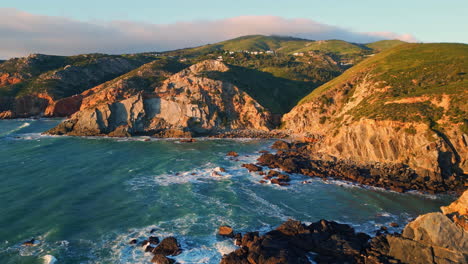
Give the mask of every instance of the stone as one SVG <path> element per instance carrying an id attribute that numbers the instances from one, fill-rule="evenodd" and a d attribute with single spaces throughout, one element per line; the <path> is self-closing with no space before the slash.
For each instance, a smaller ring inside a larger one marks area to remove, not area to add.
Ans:
<path id="1" fill-rule="evenodd" d="M 171 255 L 174 256 L 179 255 L 182 251 L 179 244 L 178 243 L 176 238 L 172 237 L 168 237 L 163 239 L 155 249 L 154 247 L 153 253 L 156 254 L 161 254 L 165 256 Z"/>
<path id="2" fill-rule="evenodd" d="M 441 213 L 435 212 L 437 213 L 429 213 L 418 217 L 407 225 L 402 232 L 402 238 L 410 239 L 422 244 L 425 244 L 429 246 L 433 245 L 455 251 L 463 252 L 468 254 L 468 236 L 464 230 L 453 222 L 446 216 Z"/>
<path id="3" fill-rule="evenodd" d="M 238 153 L 234 151 L 231 151 L 227 153 L 226 156 L 234 157 L 238 157 L 240 155 Z"/>
<path id="4" fill-rule="evenodd" d="M 37 246 L 39 243 L 39 241 L 33 238 L 33 239 L 26 241 L 21 244 L 24 246 Z"/>
<path id="5" fill-rule="evenodd" d="M 442 213 L 446 215 L 455 213 L 459 215 L 468 215 L 468 190 L 467 190 L 455 201 L 449 205 L 447 206 L 442 206 L 441 209 Z"/>
<path id="6" fill-rule="evenodd" d="M 232 228 L 232 227 L 225 225 L 219 227 L 218 234 L 221 236 L 230 237 L 234 237 L 234 232 Z"/>
<path id="7" fill-rule="evenodd" d="M 389 255 L 405 263 L 418 264 L 424 264 L 433 263 L 433 256 L 431 247 L 414 241 L 412 240 L 399 237 L 391 236 L 386 236 L 389 244 Z"/>
<path id="8" fill-rule="evenodd" d="M 149 243 L 156 245 L 157 244 L 160 242 L 158 237 L 152 236 L 151 235 L 148 239 Z"/>
<path id="9" fill-rule="evenodd" d="M 286 150 L 290 148 L 291 147 L 289 143 L 285 141 L 279 140 L 277 142 L 276 140 L 272 146 L 273 149 L 280 150 Z"/>
<path id="10" fill-rule="evenodd" d="M 151 261 L 151 263 L 160 264 L 172 264 L 176 262 L 172 259 L 168 258 L 165 256 L 161 254 L 155 254 Z"/>
<path id="11" fill-rule="evenodd" d="M 241 166 L 247 169 L 248 169 L 249 172 L 257 172 L 262 171 L 262 167 L 258 166 L 254 164 L 244 164 Z"/>

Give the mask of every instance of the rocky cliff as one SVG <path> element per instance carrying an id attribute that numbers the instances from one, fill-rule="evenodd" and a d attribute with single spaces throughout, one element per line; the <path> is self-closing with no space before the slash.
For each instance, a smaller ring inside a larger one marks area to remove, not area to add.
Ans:
<path id="1" fill-rule="evenodd" d="M 289 113 L 283 117 L 283 127 L 297 135 L 316 142 L 317 151 L 340 158 L 365 163 L 371 162 L 402 163 L 410 166 L 422 177 L 435 181 L 449 180 L 454 177 L 461 177 L 465 179 L 468 171 L 468 104 L 468 95 L 466 73 L 468 69 L 468 45 L 458 44 L 405 44 L 376 55 L 353 67 L 339 77 L 319 88 L 306 97 Z"/>
<path id="2" fill-rule="evenodd" d="M 69 57 L 34 54 L 24 58 L 12 59 L 0 65 L 0 98 L 4 103 L 0 105 L 0 117 L 7 118 L 38 116 L 67 116 L 79 110 L 80 100 L 76 95 L 95 86 L 132 70 L 153 59 L 142 56 L 143 57 L 114 56 L 97 54 L 73 56 Z"/>
<path id="3" fill-rule="evenodd" d="M 152 93 L 129 80 L 125 80 L 125 89 L 120 89 L 115 86 L 110 86 L 103 89 L 99 88 L 92 92 L 95 96 L 90 96 L 82 106 L 80 111 L 48 133 L 54 134 L 127 136 L 143 134 L 157 136 L 180 137 L 209 134 L 215 131 L 237 129 L 250 129 L 267 130 L 271 127 L 270 121 L 270 113 L 246 93 L 231 83 L 215 80 L 205 77 L 204 72 L 221 72 L 228 71 L 229 67 L 221 62 L 208 60 L 196 64 L 173 75 L 161 83 L 160 79 L 147 83 L 145 87 L 155 87 Z M 116 89 L 121 92 L 113 91 L 108 93 L 109 89 Z M 145 81 L 151 81 L 147 77 Z M 135 91 L 130 93 L 126 95 L 129 91 Z"/>

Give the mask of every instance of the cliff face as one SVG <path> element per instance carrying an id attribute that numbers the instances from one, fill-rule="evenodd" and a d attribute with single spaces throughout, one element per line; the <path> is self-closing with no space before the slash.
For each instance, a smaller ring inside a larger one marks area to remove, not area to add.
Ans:
<path id="1" fill-rule="evenodd" d="M 121 56 L 95 55 L 84 55 L 69 57 L 41 55 L 35 54 L 25 58 L 13 59 L 4 63 L 0 67 L 0 99 L 9 102 L 0 107 L 0 116 L 12 118 L 16 117 L 45 116 L 69 116 L 78 110 L 80 106 L 80 96 L 74 96 L 95 86 L 132 70 L 148 61 L 148 58 L 128 58 Z"/>
<path id="2" fill-rule="evenodd" d="M 226 71 L 230 68 L 221 62 L 208 60 L 194 65 L 173 75 L 162 83 L 151 92 L 140 89 L 130 82 L 126 82 L 126 88 L 119 91 L 137 91 L 137 94 L 121 100 L 122 93 L 108 93 L 104 89 L 96 93 L 97 98 L 107 99 L 103 101 L 88 98 L 85 106 L 68 120 L 48 132 L 52 134 L 125 136 L 140 134 L 173 137 L 207 134 L 216 130 L 242 129 L 247 128 L 251 129 L 268 130 L 269 126 L 270 114 L 250 96 L 232 84 L 203 77 L 204 72 Z M 146 86 L 153 87 L 157 82 Z M 107 94 L 113 96 L 108 100 Z M 116 87 L 107 87 L 112 90 Z M 120 97 L 115 99 L 116 94 Z"/>
<path id="3" fill-rule="evenodd" d="M 464 75 L 459 73 L 468 70 L 467 65 L 462 61 L 468 54 L 467 45 L 440 46 L 434 45 L 415 45 L 404 45 L 375 56 L 352 68 L 336 79 L 317 89 L 290 112 L 283 117 L 283 127 L 300 136 L 317 140 L 317 151 L 340 158 L 353 160 L 364 163 L 369 162 L 400 163 L 407 164 L 423 177 L 428 177 L 434 181 L 442 181 L 453 176 L 462 176 L 468 172 L 468 159 L 467 110 L 468 92 Z M 443 54 L 451 49 L 460 51 L 462 59 L 448 57 L 421 57 L 416 64 L 408 54 L 430 53 L 433 47 Z M 406 68 L 400 65 L 411 65 Z"/>

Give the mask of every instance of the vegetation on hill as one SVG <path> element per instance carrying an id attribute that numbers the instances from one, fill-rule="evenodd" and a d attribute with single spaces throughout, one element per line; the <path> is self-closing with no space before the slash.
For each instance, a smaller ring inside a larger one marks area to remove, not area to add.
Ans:
<path id="1" fill-rule="evenodd" d="M 119 82 L 123 81 L 127 85 L 138 91 L 153 92 L 155 88 L 161 85 L 163 81 L 172 75 L 180 71 L 189 66 L 189 65 L 170 58 L 160 57 L 162 58 L 156 58 L 155 60 L 145 64 L 129 72 L 107 82 L 100 87 L 100 91 L 101 90 L 118 85 Z"/>
<path id="2" fill-rule="evenodd" d="M 21 96 L 46 92 L 55 98 L 62 98 L 83 92 L 85 90 L 116 77 L 122 74 L 154 59 L 154 57 L 145 55 L 121 55 L 89 54 L 73 56 L 54 56 L 48 55 L 34 54 L 24 58 L 15 58 L 7 61 L 0 65 L 0 74 L 7 74 L 19 78 L 21 82 L 14 84 L 0 87 L 0 96 Z"/>
<path id="3" fill-rule="evenodd" d="M 264 52 L 268 51 L 273 52 L 278 55 L 290 55 L 299 53 L 318 52 L 329 55 L 334 55 L 337 59 L 342 58 L 348 61 L 351 60 L 357 61 L 361 59 L 366 55 L 372 54 L 374 51 L 366 45 L 351 43 L 340 40 L 324 40 L 318 41 L 289 37 L 255 35 L 245 36 L 213 44 L 206 45 L 194 48 L 189 48 L 164 53 L 170 56 L 194 57 L 201 56 L 215 52 L 221 51 L 240 52 Z"/>
<path id="4" fill-rule="evenodd" d="M 406 42 L 399 40 L 380 40 L 382 41 L 378 41 L 366 44 L 367 47 L 371 49 L 379 52 L 385 50 L 395 47 L 399 45 L 405 44 Z"/>
<path id="5" fill-rule="evenodd" d="M 356 89 L 366 79 L 366 83 L 371 83 L 371 94 L 348 113 L 356 118 L 365 117 L 380 120 L 415 121 L 428 123 L 433 127 L 445 114 L 450 122 L 466 122 L 468 115 L 468 80 L 467 76 L 468 70 L 468 45 L 464 44 L 403 44 L 395 47 L 367 59 L 346 71 L 345 73 L 320 87 L 301 100 L 300 104 L 306 103 L 316 99 L 320 100 L 330 91 L 334 89 L 349 89 L 347 97 L 350 101 Z M 449 102 L 444 102 L 444 96 L 449 96 Z"/>

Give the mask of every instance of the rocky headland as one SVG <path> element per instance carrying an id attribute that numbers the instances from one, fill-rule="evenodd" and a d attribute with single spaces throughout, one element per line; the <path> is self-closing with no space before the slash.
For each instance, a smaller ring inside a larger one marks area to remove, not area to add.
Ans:
<path id="1" fill-rule="evenodd" d="M 96 103 L 87 103 L 80 111 L 47 133 L 59 135 L 94 136 L 121 136 L 148 135 L 158 137 L 186 137 L 210 135 L 219 135 L 224 131 L 247 130 L 269 131 L 273 127 L 271 113 L 245 92 L 231 83 L 206 77 L 204 74 L 208 72 L 225 72 L 230 69 L 226 64 L 213 60 L 207 60 L 191 66 L 169 77 L 160 84 L 156 83 L 149 84 L 154 90 L 150 92 L 137 89 L 138 85 L 126 82 L 128 86 L 124 91 L 136 91 L 124 99 L 117 98 L 112 100 L 99 100 L 91 99 L 99 94 L 91 95 L 89 100 Z M 109 89 L 115 89 L 113 84 L 98 93 L 104 93 Z M 117 94 L 113 92 L 109 94 Z"/>

